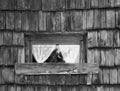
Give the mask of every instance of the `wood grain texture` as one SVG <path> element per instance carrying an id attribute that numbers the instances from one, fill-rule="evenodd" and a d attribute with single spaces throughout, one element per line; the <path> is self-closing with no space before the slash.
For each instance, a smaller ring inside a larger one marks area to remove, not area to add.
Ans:
<path id="1" fill-rule="evenodd" d="M 110 82 L 110 70 L 108 69 L 103 69 L 103 75 L 102 73 L 103 77 L 102 75 L 103 79 L 103 84 L 109 84 Z"/>
<path id="2" fill-rule="evenodd" d="M 105 0 L 105 7 L 114 7 L 115 3 L 115 0 Z"/>
<path id="3" fill-rule="evenodd" d="M 1 72 L 2 72 L 2 78 L 4 83 L 14 83 L 14 69 L 10 68 L 3 68 Z"/>
<path id="4" fill-rule="evenodd" d="M 76 9 L 83 9 L 85 6 L 84 0 L 73 0 L 76 1 Z"/>
<path id="5" fill-rule="evenodd" d="M 14 29 L 14 12 L 6 12 L 6 29 L 10 29 L 10 30 Z"/>
<path id="6" fill-rule="evenodd" d="M 24 44 L 24 34 L 22 33 L 15 33 L 14 31 L 13 36 L 13 45 L 19 45 L 23 46 Z"/>
<path id="7" fill-rule="evenodd" d="M 25 63 L 25 49 L 23 48 L 18 48 L 18 63 Z"/>
<path id="8" fill-rule="evenodd" d="M 41 10 L 42 8 L 42 0 L 32 0 L 30 5 L 30 9 L 33 10 Z"/>
<path id="9" fill-rule="evenodd" d="M 16 27 L 13 27 L 17 30 L 15 31 L 21 31 L 22 20 L 22 16 L 21 12 L 15 12 L 15 17 L 14 15 L 15 21 L 14 20 L 15 24 L 14 26 Z"/>
<path id="10" fill-rule="evenodd" d="M 117 81 L 119 85 L 120 82 L 120 68 L 118 68 L 117 75 Z"/>
<path id="11" fill-rule="evenodd" d="M 28 15 L 28 19 L 29 27 L 29 31 L 38 31 L 38 13 L 36 12 L 29 12 Z"/>
<path id="12" fill-rule="evenodd" d="M 103 30 L 104 31 L 100 31 L 98 34 L 98 40 L 99 44 L 97 44 L 101 47 L 113 47 L 113 40 L 114 36 L 113 38 L 114 34 L 113 31 L 109 31 Z"/>
<path id="13" fill-rule="evenodd" d="M 70 12 L 71 18 L 71 30 L 75 31 L 73 30 L 78 31 L 82 30 L 83 26 L 83 15 L 82 11 L 78 11 L 80 12 Z"/>
<path id="14" fill-rule="evenodd" d="M 114 28 L 115 26 L 115 11 L 109 10 L 107 12 L 106 10 L 107 17 L 106 15 L 107 21 L 107 28 Z"/>
<path id="15" fill-rule="evenodd" d="M 120 55 L 119 57 L 120 53 L 120 50 L 119 49 L 115 49 L 115 65 L 120 65 Z"/>
<path id="16" fill-rule="evenodd" d="M 115 5 L 116 7 L 120 7 L 120 1 L 119 0 L 115 0 Z"/>
<path id="17" fill-rule="evenodd" d="M 5 12 L 0 11 L 0 29 L 4 29 L 5 27 Z"/>
<path id="18" fill-rule="evenodd" d="M 114 31 L 113 34 L 114 34 L 113 39 L 114 39 L 113 44 L 114 42 L 114 47 L 119 47 L 120 45 L 120 32 L 118 31 Z"/>
<path id="19" fill-rule="evenodd" d="M 101 21 L 100 10 L 94 10 L 94 12 L 93 10 L 94 14 L 93 18 L 94 16 L 93 20 L 94 22 L 93 26 L 96 30 L 96 28 L 100 28 L 100 24 L 101 26 L 100 21 Z"/>
<path id="20" fill-rule="evenodd" d="M 87 27 L 87 15 L 86 11 L 83 11 L 83 29 L 86 29 Z"/>
<path id="21" fill-rule="evenodd" d="M 53 13 L 52 16 L 52 21 L 53 25 L 52 30 L 54 32 L 60 32 L 61 30 L 61 12 L 56 12 L 58 13 Z"/>
<path id="22" fill-rule="evenodd" d="M 21 20 L 22 24 L 21 27 L 22 25 L 22 31 L 28 31 L 29 29 L 29 23 L 28 16 L 28 12 L 22 12 L 22 22 Z"/>
<path id="23" fill-rule="evenodd" d="M 98 34 L 95 30 L 95 32 L 88 32 L 88 35 L 87 38 L 88 36 L 87 41 L 88 45 L 87 43 L 88 47 L 97 47 L 98 45 Z"/>
<path id="24" fill-rule="evenodd" d="M 117 84 L 118 79 L 116 78 L 118 78 L 117 75 L 117 69 L 110 69 L 110 84 Z"/>
<path id="25" fill-rule="evenodd" d="M 39 11 L 39 31 L 46 31 L 46 26 L 47 28 L 46 24 L 46 20 L 47 16 L 46 18 L 46 13 L 41 11 Z"/>
<path id="26" fill-rule="evenodd" d="M 12 32 L 4 32 L 3 35 L 3 44 L 6 45 L 12 45 L 13 39 L 12 40 L 13 34 Z"/>
<path id="27" fill-rule="evenodd" d="M 25 75 L 30 74 L 28 75 L 32 74 L 30 75 L 35 74 L 71 74 L 69 73 L 74 74 L 80 74 L 78 73 L 83 74 L 90 72 L 96 73 L 100 70 L 99 69 L 97 64 L 37 64 L 31 63 L 29 64 L 15 64 L 15 70 L 16 74 L 27 74 Z"/>
<path id="28" fill-rule="evenodd" d="M 105 7 L 105 0 L 99 0 L 99 5 L 98 3 L 99 8 L 101 8 Z"/>
<path id="29" fill-rule="evenodd" d="M 56 85 L 56 86 L 60 85 L 64 86 L 62 85 L 71 85 L 69 86 L 77 85 L 82 84 L 80 85 L 84 84 L 84 86 L 87 82 L 86 79 L 86 75 L 76 74 L 77 75 L 73 74 L 72 75 L 70 74 L 60 74 L 62 75 L 56 74 L 46 74 L 48 75 L 44 74 L 45 75 L 41 74 L 43 75 L 16 75 L 15 80 L 16 78 L 15 83 L 18 84 L 27 84 L 42 85 L 54 85 L 52 86 Z"/>
<path id="30" fill-rule="evenodd" d="M 32 0 L 16 0 L 16 6 L 18 10 L 26 10 L 30 9 L 30 7 Z"/>
<path id="31" fill-rule="evenodd" d="M 0 32 L 0 45 L 3 45 L 4 44 L 3 39 L 3 32 Z"/>
<path id="32" fill-rule="evenodd" d="M 93 17 L 94 13 L 93 15 L 93 10 L 90 10 L 86 12 L 87 16 L 87 29 L 92 29 L 93 28 L 94 20 L 94 15 Z"/>
<path id="33" fill-rule="evenodd" d="M 106 28 L 107 27 L 107 23 L 105 22 L 107 22 L 106 17 L 106 10 L 101 10 L 100 13 L 101 19 L 100 23 L 101 21 L 101 28 Z"/>
<path id="34" fill-rule="evenodd" d="M 114 56 L 115 52 L 114 50 L 107 50 L 106 53 L 106 64 L 105 62 L 106 66 L 114 66 L 114 65 L 115 59 L 114 61 L 115 58 L 115 54 Z"/>
<path id="35" fill-rule="evenodd" d="M 63 10 L 65 9 L 65 0 L 42 0 L 42 10 L 45 11 L 50 11 Z"/>
<path id="36" fill-rule="evenodd" d="M 91 0 L 91 7 L 96 8 L 94 7 L 98 7 L 99 3 L 98 1 L 100 0 Z"/>
<path id="37" fill-rule="evenodd" d="M 87 57 L 87 61 L 88 63 L 92 63 L 95 64 L 93 63 L 98 64 L 100 63 L 100 51 L 98 50 L 88 50 Z"/>

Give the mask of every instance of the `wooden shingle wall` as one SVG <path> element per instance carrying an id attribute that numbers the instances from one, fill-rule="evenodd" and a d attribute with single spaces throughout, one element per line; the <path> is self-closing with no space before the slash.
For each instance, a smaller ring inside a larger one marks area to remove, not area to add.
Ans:
<path id="1" fill-rule="evenodd" d="M 120 89 L 119 85 L 120 83 L 120 30 L 119 32 L 120 24 L 120 0 L 0 0 L 0 85 L 0 91 L 94 91 L 119 91 Z M 84 84 L 86 77 L 81 75 L 71 75 L 49 76 L 36 76 L 22 77 L 24 78 L 21 82 L 21 84 L 15 84 L 15 80 L 14 65 L 16 63 L 24 63 L 25 59 L 25 49 L 24 38 L 26 33 L 35 33 L 48 32 L 52 33 L 59 32 L 83 32 L 87 32 L 87 61 L 89 63 L 97 63 L 100 65 L 100 69 L 99 76 L 93 75 L 93 81 L 92 85 L 88 86 L 89 85 Z M 59 79 L 52 82 L 51 79 L 55 78 Z M 32 80 L 33 83 L 29 83 L 29 80 Z M 24 81 L 27 84 L 22 84 Z M 98 81 L 95 80 L 99 77 Z"/>

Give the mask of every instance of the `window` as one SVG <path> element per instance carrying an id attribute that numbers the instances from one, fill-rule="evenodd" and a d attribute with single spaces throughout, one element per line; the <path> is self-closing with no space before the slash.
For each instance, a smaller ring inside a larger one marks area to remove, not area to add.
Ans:
<path id="1" fill-rule="evenodd" d="M 24 74 L 28 75 L 32 74 L 36 75 L 34 74 L 85 74 L 90 72 L 97 73 L 99 69 L 98 70 L 98 65 L 91 64 L 87 64 L 86 61 L 86 42 L 85 44 L 86 39 L 85 35 L 84 35 L 80 33 L 70 33 L 60 34 L 62 33 L 52 34 L 49 33 L 45 34 L 29 34 L 25 36 L 25 63 L 19 63 L 15 65 L 15 68 L 16 74 Z M 63 56 L 63 59 L 65 62 L 45 62 L 49 57 L 56 46 L 56 44 L 59 45 L 60 50 Z M 36 61 L 36 62 L 32 60 L 35 59 Z"/>
<path id="2" fill-rule="evenodd" d="M 26 51 L 25 53 L 26 57 L 26 61 L 24 62 L 29 63 L 44 63 L 48 58 L 51 54 L 55 48 L 57 43 L 59 46 L 59 48 L 65 62 L 66 63 L 82 63 L 86 62 L 85 55 L 86 57 L 85 46 L 86 46 L 84 41 L 82 40 L 85 40 L 83 35 L 79 33 L 69 33 L 65 34 L 44 34 L 34 35 L 36 36 L 32 35 L 26 35 L 26 40 L 24 41 L 26 41 L 25 45 L 26 45 L 25 47 Z"/>

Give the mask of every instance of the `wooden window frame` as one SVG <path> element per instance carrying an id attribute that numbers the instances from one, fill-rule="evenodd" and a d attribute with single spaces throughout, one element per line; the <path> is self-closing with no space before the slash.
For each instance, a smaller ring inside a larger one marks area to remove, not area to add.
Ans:
<path id="1" fill-rule="evenodd" d="M 25 37 L 25 63 L 17 63 L 15 66 L 15 70 L 17 74 L 24 74 L 28 75 L 32 74 L 36 75 L 34 74 L 85 74 L 90 72 L 95 73 L 97 73 L 99 69 L 98 70 L 98 65 L 90 64 L 85 63 L 87 62 L 86 58 L 87 54 L 86 38 L 86 34 L 82 33 L 63 33 L 65 34 L 61 33 L 48 33 L 34 34 L 30 33 L 32 34 L 26 34 Z M 51 41 L 56 43 L 57 42 L 55 41 L 58 40 L 60 41 L 58 42 L 57 43 L 58 43 L 62 44 L 61 43 L 65 44 L 63 43 L 72 44 L 79 44 L 81 49 L 79 50 L 82 51 L 82 55 L 80 55 L 81 60 L 77 64 L 75 63 L 71 64 L 67 63 L 31 63 L 32 57 L 32 44 L 39 44 L 45 42 L 43 41 L 51 42 Z M 64 40 L 61 40 L 61 36 L 62 38 Z M 56 38 L 55 40 L 53 39 Z M 72 39 L 72 43 L 71 41 Z"/>

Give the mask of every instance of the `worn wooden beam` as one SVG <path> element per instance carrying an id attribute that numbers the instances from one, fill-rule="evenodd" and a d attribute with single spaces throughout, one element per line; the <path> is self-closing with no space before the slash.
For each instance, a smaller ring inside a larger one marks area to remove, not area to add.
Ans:
<path id="1" fill-rule="evenodd" d="M 16 63 L 15 66 L 15 70 L 16 74 L 22 74 L 31 75 L 35 74 L 33 75 L 42 74 L 85 74 L 90 72 L 94 73 L 98 73 L 99 69 L 99 66 L 96 64 L 87 64 L 83 63 L 79 64 L 71 64 L 65 63 L 67 64 L 59 63 L 55 64 L 55 63 L 50 64 L 44 63 L 42 64 L 38 63 L 40 64 L 36 63 L 38 64 L 34 63 L 26 63 L 24 64 L 20 63 Z"/>

